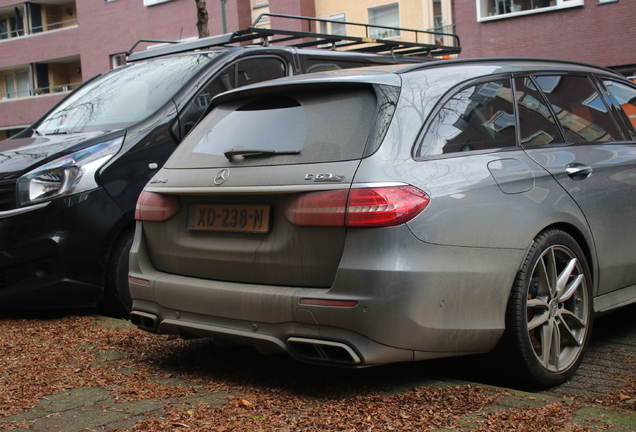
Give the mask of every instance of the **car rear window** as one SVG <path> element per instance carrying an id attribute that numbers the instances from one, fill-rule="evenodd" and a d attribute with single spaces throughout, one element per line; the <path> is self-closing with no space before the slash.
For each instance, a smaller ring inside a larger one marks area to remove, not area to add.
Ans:
<path id="1" fill-rule="evenodd" d="M 328 162 L 350 160 L 362 157 L 376 117 L 377 98 L 372 86 L 362 88 L 293 92 L 282 94 L 271 94 L 254 98 L 234 100 L 215 107 L 190 134 L 165 166 L 172 168 L 195 168 L 208 167 L 277 165 Z"/>

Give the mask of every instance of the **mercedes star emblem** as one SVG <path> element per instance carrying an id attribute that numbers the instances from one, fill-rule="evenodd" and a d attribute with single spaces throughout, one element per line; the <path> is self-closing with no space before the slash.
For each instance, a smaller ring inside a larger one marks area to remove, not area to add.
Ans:
<path id="1" fill-rule="evenodd" d="M 214 184 L 216 185 L 220 185 L 224 183 L 227 179 L 228 178 L 230 173 L 228 169 L 223 169 L 215 176 L 214 180 Z"/>

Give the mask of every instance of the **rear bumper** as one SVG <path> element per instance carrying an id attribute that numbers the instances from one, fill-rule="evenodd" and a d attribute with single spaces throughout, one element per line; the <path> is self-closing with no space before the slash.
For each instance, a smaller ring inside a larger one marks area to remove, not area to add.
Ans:
<path id="1" fill-rule="evenodd" d="M 503 333 L 507 299 L 524 250 L 477 249 L 431 245 L 415 239 L 405 226 L 370 230 L 350 230 L 342 259 L 335 282 L 330 289 L 282 287 L 214 281 L 162 273 L 153 268 L 145 248 L 142 225 L 138 224 L 131 255 L 131 276 L 149 281 L 147 285 L 130 281 L 134 313 L 149 314 L 152 329 L 133 319 L 141 329 L 157 333 L 178 334 L 184 337 L 210 337 L 221 344 L 230 342 L 255 345 L 262 352 L 285 351 L 302 361 L 361 366 L 461 355 L 490 351 Z M 349 300 L 357 303 L 352 307 L 326 306 L 301 304 L 301 299 Z M 335 351 L 334 358 L 320 356 L 325 352 Z"/>

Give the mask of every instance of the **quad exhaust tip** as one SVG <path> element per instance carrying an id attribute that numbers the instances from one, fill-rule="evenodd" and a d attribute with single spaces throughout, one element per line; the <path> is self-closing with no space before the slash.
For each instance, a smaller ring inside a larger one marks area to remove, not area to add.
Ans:
<path id="1" fill-rule="evenodd" d="M 361 364 L 362 360 L 354 350 L 346 344 L 338 342 L 295 337 L 292 337 L 287 340 L 289 346 L 298 357 L 308 360 L 344 364 Z"/>
<path id="2" fill-rule="evenodd" d="M 130 315 L 130 319 L 132 324 L 143 330 L 156 333 L 158 331 L 159 321 L 158 317 L 155 315 L 143 312 L 137 311 L 133 311 Z"/>

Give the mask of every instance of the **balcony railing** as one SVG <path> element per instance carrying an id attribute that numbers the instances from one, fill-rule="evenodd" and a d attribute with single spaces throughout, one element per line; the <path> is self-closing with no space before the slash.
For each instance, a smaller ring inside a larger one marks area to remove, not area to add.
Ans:
<path id="1" fill-rule="evenodd" d="M 255 9 L 265 7 L 269 5 L 269 0 L 251 0 L 251 5 L 252 9 Z"/>
<path id="2" fill-rule="evenodd" d="M 72 83 L 53 86 L 33 89 L 28 89 L 10 92 L 8 93 L 0 93 L 0 100 L 5 100 L 9 99 L 22 98 L 46 94 L 68 92 L 72 90 L 81 84 L 81 81 L 76 83 Z"/>
<path id="3" fill-rule="evenodd" d="M 32 34 L 51 31 L 71 26 L 68 24 L 77 24 L 78 19 L 74 19 L 51 23 L 45 25 L 39 26 L 27 26 L 26 31 L 23 29 L 17 29 L 4 32 L 0 32 L 0 40 L 12 39 L 18 37 L 22 37 L 27 35 Z"/>

